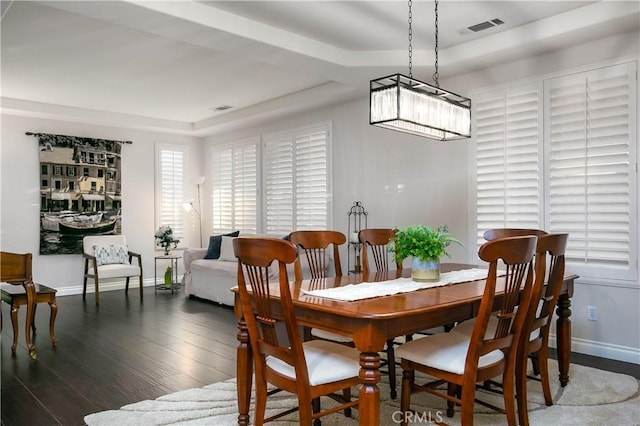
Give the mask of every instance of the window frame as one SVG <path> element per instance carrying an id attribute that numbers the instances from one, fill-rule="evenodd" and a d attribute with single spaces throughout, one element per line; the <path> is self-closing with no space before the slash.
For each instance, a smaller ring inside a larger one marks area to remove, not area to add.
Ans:
<path id="1" fill-rule="evenodd" d="M 188 156 L 188 148 L 186 145 L 175 143 L 155 142 L 155 153 L 154 194 L 154 202 L 155 210 L 154 218 L 155 230 L 164 225 L 173 225 L 169 224 L 163 223 L 162 214 L 163 209 L 162 202 L 162 152 L 166 151 L 181 152 L 183 164 L 181 190 L 182 200 L 177 203 L 177 207 L 179 214 L 177 214 L 181 223 L 181 228 L 174 226 L 174 237 L 180 240 L 178 248 L 184 248 L 189 244 L 186 240 L 188 237 L 187 226 L 182 205 L 185 201 L 186 193 L 186 171 Z M 155 250 L 160 250 L 157 246 Z"/>

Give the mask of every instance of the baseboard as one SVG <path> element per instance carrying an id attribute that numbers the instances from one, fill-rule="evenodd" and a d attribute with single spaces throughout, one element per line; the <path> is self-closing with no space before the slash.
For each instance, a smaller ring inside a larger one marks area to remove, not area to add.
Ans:
<path id="1" fill-rule="evenodd" d="M 571 350 L 574 352 L 605 358 L 636 364 L 640 364 L 640 348 L 636 348 L 612 344 L 577 338 L 572 338 L 571 343 Z M 549 338 L 549 343 L 550 347 L 557 347 L 556 335 L 550 333 Z"/>

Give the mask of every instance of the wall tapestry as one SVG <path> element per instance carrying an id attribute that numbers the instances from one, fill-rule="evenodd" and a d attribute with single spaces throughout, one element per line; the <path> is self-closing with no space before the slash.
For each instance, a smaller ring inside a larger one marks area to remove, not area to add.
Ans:
<path id="1" fill-rule="evenodd" d="M 88 138 L 72 136 L 27 132 L 39 140 L 40 220 L 40 254 L 82 254 L 82 238 L 87 235 L 110 234 L 120 234 L 121 230 L 122 189 L 121 184 L 121 144 L 132 142 Z"/>

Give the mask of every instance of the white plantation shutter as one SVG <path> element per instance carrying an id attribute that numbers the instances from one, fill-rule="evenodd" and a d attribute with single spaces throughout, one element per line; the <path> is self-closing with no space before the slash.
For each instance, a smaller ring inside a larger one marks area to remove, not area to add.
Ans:
<path id="1" fill-rule="evenodd" d="M 257 203 L 258 183 L 257 176 L 258 152 L 256 143 L 244 143 L 233 146 L 220 148 L 212 150 L 212 225 L 214 233 L 224 233 L 238 230 L 242 233 L 255 234 L 257 230 Z"/>
<path id="2" fill-rule="evenodd" d="M 637 191 L 635 186 L 636 158 L 635 93 L 636 89 L 635 62 L 613 66 L 575 75 L 553 79 L 545 83 L 545 115 L 547 119 L 546 140 L 549 155 L 547 179 L 549 183 L 547 221 L 551 232 L 570 232 L 566 257 L 572 265 L 585 267 L 590 276 L 606 275 L 615 278 L 628 278 L 630 272 L 637 271 L 636 211 Z"/>
<path id="3" fill-rule="evenodd" d="M 167 225 L 172 228 L 174 237 L 183 240 L 185 235 L 184 224 L 184 211 L 182 206 L 184 202 L 184 180 L 186 151 L 184 147 L 179 146 L 161 145 L 157 145 L 156 192 L 157 213 L 156 218 L 156 229 L 161 226 Z"/>
<path id="4" fill-rule="evenodd" d="M 483 234 L 487 229 L 509 227 L 542 228 L 541 200 L 542 172 L 542 122 L 540 114 L 542 103 L 541 84 L 488 92 L 475 97 L 473 102 L 475 122 L 476 160 L 476 182 L 477 238 L 478 244 L 484 243 Z"/>
<path id="5" fill-rule="evenodd" d="M 276 235 L 285 234 L 294 230 L 327 229 L 329 225 L 329 218 L 327 205 L 329 189 L 329 126 L 319 126 L 283 134 L 266 136 L 264 140 L 264 204 L 266 233 Z"/>

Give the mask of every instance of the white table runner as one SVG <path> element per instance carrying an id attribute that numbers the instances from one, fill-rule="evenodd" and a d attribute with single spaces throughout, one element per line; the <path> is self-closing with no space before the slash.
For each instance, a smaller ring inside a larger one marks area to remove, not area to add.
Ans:
<path id="1" fill-rule="evenodd" d="M 344 286 L 318 290 L 302 290 L 303 293 L 310 296 L 323 297 L 343 301 L 354 301 L 364 299 L 391 295 L 410 292 L 418 290 L 471 281 L 486 279 L 488 270 L 484 269 L 474 268 L 442 273 L 440 275 L 440 280 L 436 282 L 418 282 L 414 281 L 410 278 L 400 278 L 391 280 L 376 282 L 370 282 L 358 284 L 351 284 Z"/>

